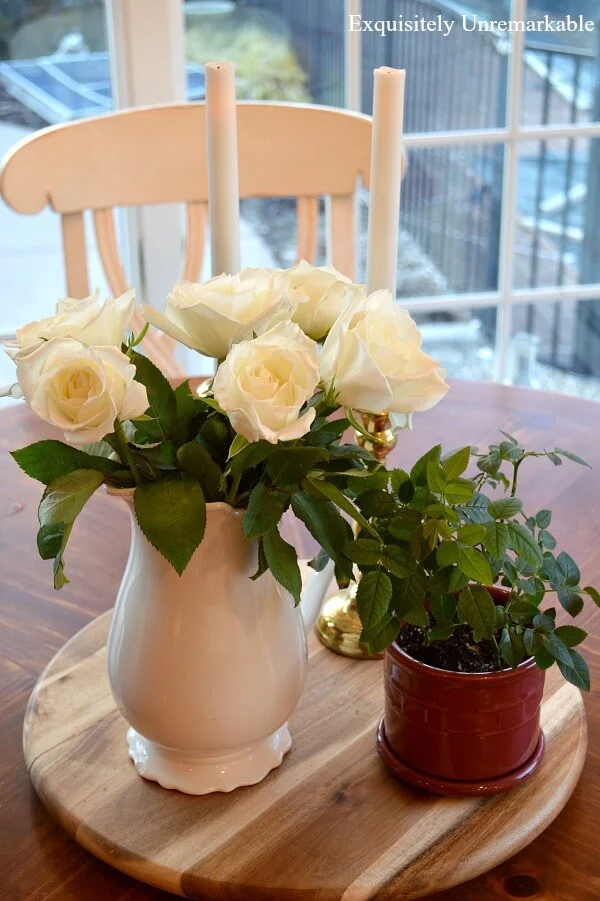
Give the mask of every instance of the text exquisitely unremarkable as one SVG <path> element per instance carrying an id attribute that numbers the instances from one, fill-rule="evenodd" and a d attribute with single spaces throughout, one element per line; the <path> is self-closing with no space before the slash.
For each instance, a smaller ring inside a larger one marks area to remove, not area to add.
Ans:
<path id="1" fill-rule="evenodd" d="M 396 19 L 384 19 L 370 20 L 357 13 L 348 16 L 348 29 L 352 32 L 369 32 L 376 33 L 381 37 L 396 33 L 436 32 L 448 37 L 456 26 L 466 32 L 494 32 L 498 33 L 511 32 L 593 32 L 596 27 L 596 22 L 581 15 L 577 16 L 568 15 L 557 20 L 546 14 L 540 18 L 523 20 L 490 20 L 482 18 L 475 14 L 463 14 L 457 19 L 447 19 L 440 15 L 429 18 L 415 14 L 411 17 L 400 17 Z"/>

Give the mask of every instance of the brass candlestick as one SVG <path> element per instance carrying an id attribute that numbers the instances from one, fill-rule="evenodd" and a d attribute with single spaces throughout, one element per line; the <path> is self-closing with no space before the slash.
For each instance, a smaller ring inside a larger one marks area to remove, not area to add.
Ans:
<path id="1" fill-rule="evenodd" d="M 359 643 L 362 627 L 356 604 L 357 583 L 352 583 L 348 588 L 340 590 L 327 599 L 319 616 L 315 627 L 318 638 L 329 649 L 346 656 L 365 659 L 374 659 L 382 657 L 384 653 L 370 655 Z M 371 441 L 357 431 L 356 435 L 357 443 L 371 453 L 379 462 L 384 463 L 388 455 L 397 443 L 397 438 L 393 431 L 388 413 L 376 414 L 362 413 L 361 416 L 365 429 L 375 439 Z"/>

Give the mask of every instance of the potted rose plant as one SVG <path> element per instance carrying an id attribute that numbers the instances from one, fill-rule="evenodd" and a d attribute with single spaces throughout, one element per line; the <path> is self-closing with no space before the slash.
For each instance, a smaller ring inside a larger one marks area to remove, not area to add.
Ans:
<path id="1" fill-rule="evenodd" d="M 66 585 L 65 552 L 74 521 L 99 486 L 126 500 L 132 515 L 132 548 L 117 600 L 108 646 L 109 677 L 114 696 L 129 724 L 129 753 L 143 776 L 195 794 L 257 782 L 279 763 L 291 743 L 286 721 L 300 695 L 306 670 L 306 651 L 300 611 L 301 574 L 295 550 L 280 533 L 280 521 L 290 507 L 323 548 L 310 588 L 312 608 L 330 580 L 325 557 L 331 558 L 339 585 L 349 584 L 354 566 L 343 550 L 352 537 L 348 514 L 368 533 L 370 524 L 353 502 L 354 483 L 379 467 L 373 456 L 341 437 L 350 424 L 360 427 L 355 411 L 394 411 L 407 421 L 414 412 L 433 407 L 447 391 L 443 371 L 420 348 L 420 335 L 410 316 L 394 304 L 388 291 L 370 295 L 335 271 L 302 264 L 288 271 L 248 270 L 199 285 L 184 283 L 173 288 L 163 314 L 146 307 L 147 318 L 188 346 L 219 361 L 216 375 L 199 397 L 186 382 L 174 388 L 138 347 L 144 335 L 130 335 L 133 293 L 102 303 L 98 297 L 60 301 L 54 316 L 21 328 L 9 351 L 16 364 L 17 383 L 4 393 L 22 394 L 34 413 L 63 432 L 65 440 L 44 440 L 13 453 L 21 469 L 45 485 L 39 509 L 38 551 L 53 562 L 55 588 Z"/>
<path id="2" fill-rule="evenodd" d="M 387 648 L 385 660 L 386 711 L 379 728 L 378 745 L 381 756 L 400 777 L 423 788 L 445 794 L 485 794 L 508 788 L 530 775 L 540 763 L 544 749 L 539 717 L 546 668 L 556 664 L 567 681 L 589 691 L 589 670 L 577 648 L 587 633 L 573 624 L 558 625 L 553 598 L 574 618 L 582 611 L 585 596 L 600 605 L 600 594 L 592 586 L 580 587 L 580 569 L 568 554 L 556 551 L 556 542 L 549 529 L 552 517 L 548 508 L 527 515 L 517 494 L 521 466 L 534 458 L 547 458 L 557 466 L 566 458 L 585 465 L 584 461 L 566 450 L 526 451 L 513 436 L 503 434 L 505 439 L 481 454 L 467 446 L 443 457 L 440 445 L 421 457 L 409 472 L 372 473 L 356 485 L 355 502 L 369 526 L 347 545 L 346 554 L 362 572 L 356 596 L 363 629 L 361 640 L 372 653 Z M 478 473 L 469 479 L 464 475 L 474 457 Z"/>

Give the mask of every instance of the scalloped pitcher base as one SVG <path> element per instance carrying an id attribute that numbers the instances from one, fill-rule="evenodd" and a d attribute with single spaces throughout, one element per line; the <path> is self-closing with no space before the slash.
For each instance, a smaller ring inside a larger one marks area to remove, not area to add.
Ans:
<path id="1" fill-rule="evenodd" d="M 270 771 L 279 766 L 292 744 L 287 722 L 269 736 L 250 745 L 218 755 L 210 756 L 165 747 L 149 740 L 130 727 L 127 733 L 129 756 L 133 762 L 139 775 L 148 780 L 157 782 L 163 787 L 194 795 L 200 795 L 216 792 L 229 792 L 239 787 L 256 784 L 266 777 Z"/>

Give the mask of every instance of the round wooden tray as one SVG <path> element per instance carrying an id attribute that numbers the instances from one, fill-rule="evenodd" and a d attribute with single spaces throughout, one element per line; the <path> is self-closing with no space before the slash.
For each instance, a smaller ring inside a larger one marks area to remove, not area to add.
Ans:
<path id="1" fill-rule="evenodd" d="M 128 759 L 125 738 L 126 724 L 114 705 L 105 673 L 105 647 L 111 612 L 92 622 L 63 647 L 45 671 L 32 694 L 24 725 L 24 751 L 33 784 L 46 807 L 75 840 L 112 866 L 144 882 L 190 898 L 236 901 L 317 901 L 416 898 L 456 885 L 489 870 L 528 844 L 556 817 L 574 790 L 586 754 L 587 730 L 580 692 L 564 682 L 554 667 L 548 674 L 542 716 L 547 748 L 542 768 L 527 782 L 506 794 L 474 799 L 441 798 L 413 790 L 393 778 L 375 752 L 375 732 L 383 706 L 382 661 L 358 661 L 333 654 L 311 637 L 309 677 L 304 695 L 290 722 L 294 746 L 281 765 L 260 784 L 227 794 L 193 797 L 165 790 L 139 777 Z"/>

